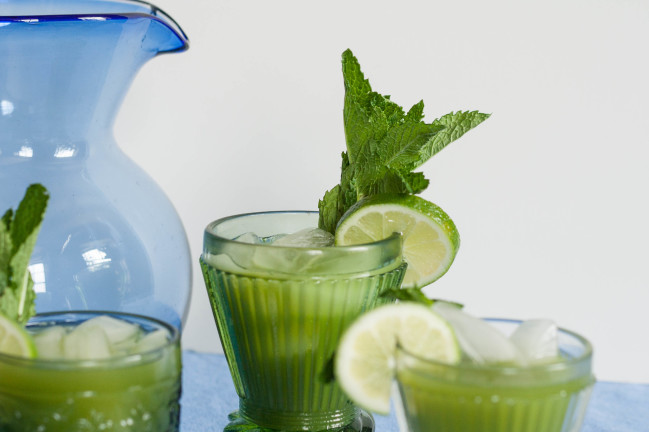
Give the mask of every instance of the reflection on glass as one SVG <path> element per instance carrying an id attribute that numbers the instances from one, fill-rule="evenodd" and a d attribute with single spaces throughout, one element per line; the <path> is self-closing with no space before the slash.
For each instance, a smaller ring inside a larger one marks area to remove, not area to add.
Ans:
<path id="1" fill-rule="evenodd" d="M 89 271 L 97 271 L 106 268 L 110 268 L 111 259 L 105 252 L 98 249 L 92 249 L 81 254 L 86 263 L 87 267 Z"/>
<path id="2" fill-rule="evenodd" d="M 33 156 L 33 148 L 28 146 L 21 146 L 20 150 L 16 153 L 16 156 L 30 158 Z"/>
<path id="3" fill-rule="evenodd" d="M 59 158 L 64 158 L 73 157 L 75 154 L 75 149 L 71 147 L 59 147 L 55 150 L 54 157 Z"/>
<path id="4" fill-rule="evenodd" d="M 1 102 L 0 100 L 0 114 L 3 115 L 10 115 L 14 110 L 14 104 L 10 101 L 6 100 L 2 100 Z"/>
<path id="5" fill-rule="evenodd" d="M 43 263 L 34 263 L 36 264 L 29 265 L 28 268 L 31 274 L 32 279 L 34 284 L 33 288 L 36 293 L 41 293 L 46 292 L 45 276 L 45 272 Z"/>

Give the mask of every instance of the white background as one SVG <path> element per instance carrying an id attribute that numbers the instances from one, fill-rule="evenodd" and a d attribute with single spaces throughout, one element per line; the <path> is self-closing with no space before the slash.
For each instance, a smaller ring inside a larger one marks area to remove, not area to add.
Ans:
<path id="1" fill-rule="evenodd" d="M 186 53 L 156 57 L 140 71 L 124 103 L 116 124 L 116 137 L 122 148 L 161 185 L 179 212 L 187 232 L 194 260 L 193 300 L 184 335 L 184 348 L 205 351 L 221 350 L 198 264 L 204 225 L 219 217 L 247 211 L 313 209 L 325 190 L 338 183 L 340 155 L 345 146 L 342 119 L 343 89 L 339 55 L 351 47 L 373 87 L 407 108 L 423 98 L 427 122 L 450 111 L 471 109 L 492 113 L 491 118 L 422 166 L 432 185 L 421 195 L 446 209 L 460 230 L 462 245 L 450 272 L 426 290 L 429 295 L 459 301 L 477 315 L 523 318 L 548 317 L 589 337 L 595 346 L 595 372 L 600 380 L 648 382 L 649 279 L 647 269 L 649 238 L 649 3 L 644 0 L 444 1 L 376 1 L 159 0 L 155 3 L 176 19 L 188 34 L 192 45 Z"/>

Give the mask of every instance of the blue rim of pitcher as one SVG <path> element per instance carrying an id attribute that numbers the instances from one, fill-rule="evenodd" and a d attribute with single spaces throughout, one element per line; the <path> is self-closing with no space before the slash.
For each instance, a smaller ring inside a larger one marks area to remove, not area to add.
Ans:
<path id="1" fill-rule="evenodd" d="M 29 24 L 34 23 L 64 21 L 94 21 L 125 20 L 139 18 L 146 18 L 154 20 L 168 27 L 176 36 L 180 42 L 179 47 L 164 51 L 168 53 L 186 51 L 189 47 L 189 38 L 178 23 L 168 14 L 161 9 L 151 3 L 139 0 L 128 0 L 129 3 L 140 4 L 149 8 L 148 12 L 96 13 L 89 13 L 77 14 L 73 13 L 51 14 L 0 15 L 0 28 L 3 23 L 24 23 Z"/>

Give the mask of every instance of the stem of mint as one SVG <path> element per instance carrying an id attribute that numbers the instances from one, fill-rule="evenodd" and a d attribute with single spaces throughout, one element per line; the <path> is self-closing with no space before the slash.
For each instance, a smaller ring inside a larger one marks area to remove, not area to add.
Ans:
<path id="1" fill-rule="evenodd" d="M 406 113 L 402 107 L 391 101 L 390 97 L 374 92 L 361 70 L 359 62 L 349 49 L 342 54 L 342 65 L 345 93 L 343 116 L 346 140 L 346 152 L 342 152 L 341 176 L 339 184 L 328 190 L 318 204 L 320 214 L 319 227 L 333 234 L 339 221 L 347 210 L 363 197 L 383 193 L 396 193 L 417 194 L 425 190 L 429 183 L 422 172 L 413 172 L 435 154 L 489 117 L 489 115 L 475 111 L 463 111 L 447 114 L 429 124 L 423 121 L 423 101 L 418 102 Z"/>
<path id="2" fill-rule="evenodd" d="M 35 314 L 35 293 L 33 289 L 33 282 L 28 267 L 30 258 L 34 248 L 47 205 L 49 195 L 45 187 L 39 184 L 32 184 L 27 189 L 24 197 L 15 212 L 11 209 L 6 211 L 0 221 L 0 313 L 13 320 L 23 325 Z"/>

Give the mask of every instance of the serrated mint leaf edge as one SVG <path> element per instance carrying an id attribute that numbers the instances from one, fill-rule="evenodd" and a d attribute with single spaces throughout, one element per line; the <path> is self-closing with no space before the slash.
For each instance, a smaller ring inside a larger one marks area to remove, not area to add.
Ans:
<path id="1" fill-rule="evenodd" d="M 488 118 L 491 114 L 484 114 L 477 111 L 466 111 L 452 112 L 430 123 L 423 122 L 424 102 L 419 100 L 406 114 L 402 107 L 391 101 L 390 96 L 375 92 L 361 70 L 360 64 L 349 48 L 342 55 L 343 78 L 345 93 L 343 115 L 347 153 L 349 168 L 342 167 L 340 184 L 327 191 L 318 204 L 319 210 L 325 209 L 328 214 L 319 218 L 319 227 L 334 234 L 338 221 L 351 206 L 364 196 L 380 192 L 417 194 L 426 189 L 430 183 L 421 173 L 410 173 L 434 155 Z M 409 140 L 405 143 L 397 142 L 395 136 L 415 129 L 424 129 L 424 136 L 408 134 Z M 393 140 L 391 152 L 381 160 L 375 156 L 388 147 L 384 141 L 388 137 Z M 336 207 L 332 202 L 335 195 Z M 333 223 L 334 216 L 339 218 Z"/>
<path id="2" fill-rule="evenodd" d="M 44 216 L 49 196 L 45 187 L 39 184 L 32 184 L 27 189 L 24 196 L 15 212 L 11 209 L 6 211 L 1 221 L 0 234 L 2 239 L 0 243 L 0 267 L 0 286 L 0 309 L 6 316 L 15 320 L 21 324 L 25 324 L 35 313 L 35 300 L 36 296 L 33 290 L 33 281 L 28 268 L 30 260 Z"/>

